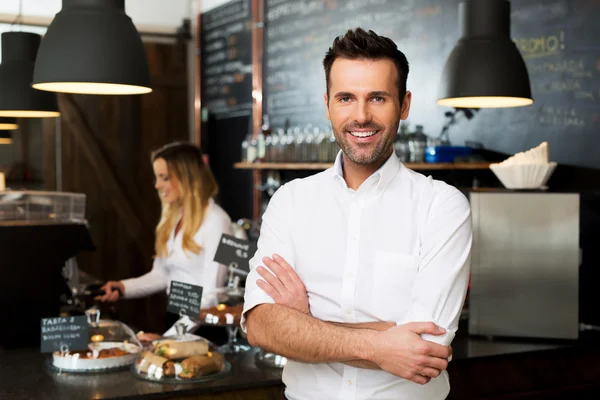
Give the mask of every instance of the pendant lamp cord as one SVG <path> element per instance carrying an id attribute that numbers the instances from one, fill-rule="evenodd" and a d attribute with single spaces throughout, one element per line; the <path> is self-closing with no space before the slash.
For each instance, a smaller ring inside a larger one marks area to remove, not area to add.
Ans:
<path id="1" fill-rule="evenodd" d="M 11 31 L 12 31 L 14 25 L 18 23 L 20 25 L 22 22 L 23 10 L 22 6 L 23 8 L 22 0 L 19 0 L 19 9 L 18 14 L 15 19 L 12 23 L 10 27 Z"/>

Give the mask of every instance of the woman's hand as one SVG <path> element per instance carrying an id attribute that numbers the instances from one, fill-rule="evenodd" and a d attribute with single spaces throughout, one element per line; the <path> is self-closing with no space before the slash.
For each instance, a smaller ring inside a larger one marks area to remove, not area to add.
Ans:
<path id="1" fill-rule="evenodd" d="M 100 289 L 104 291 L 104 295 L 98 296 L 94 299 L 104 302 L 116 302 L 125 292 L 125 288 L 122 282 L 118 281 L 107 281 Z"/>
<path id="2" fill-rule="evenodd" d="M 257 267 L 257 271 L 264 280 L 257 280 L 257 285 L 277 303 L 311 316 L 306 288 L 294 269 L 280 256 L 275 254 L 272 259 L 264 256 L 262 260 L 273 273 L 261 266 Z"/>

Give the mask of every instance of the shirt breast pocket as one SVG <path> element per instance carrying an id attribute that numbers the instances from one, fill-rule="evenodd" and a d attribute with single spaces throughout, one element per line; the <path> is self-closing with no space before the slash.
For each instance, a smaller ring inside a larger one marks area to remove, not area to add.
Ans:
<path id="1" fill-rule="evenodd" d="M 372 292 L 374 301 L 381 306 L 381 310 L 385 310 L 386 318 L 397 318 L 406 310 L 410 307 L 410 296 L 413 284 L 418 271 L 419 257 L 411 255 L 381 250 L 376 250 L 373 264 L 373 285 Z"/>

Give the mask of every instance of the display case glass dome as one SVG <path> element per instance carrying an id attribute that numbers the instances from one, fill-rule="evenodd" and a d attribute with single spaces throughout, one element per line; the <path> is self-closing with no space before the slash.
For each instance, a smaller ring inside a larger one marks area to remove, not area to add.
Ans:
<path id="1" fill-rule="evenodd" d="M 142 346 L 132 329 L 122 322 L 117 321 L 100 319 L 100 310 L 94 307 L 85 311 L 88 321 L 88 349 L 81 351 L 71 351 L 65 348 L 52 354 L 52 366 L 58 369 L 70 371 L 88 371 L 86 372 L 109 370 L 121 368 L 131 365 L 142 351 Z"/>

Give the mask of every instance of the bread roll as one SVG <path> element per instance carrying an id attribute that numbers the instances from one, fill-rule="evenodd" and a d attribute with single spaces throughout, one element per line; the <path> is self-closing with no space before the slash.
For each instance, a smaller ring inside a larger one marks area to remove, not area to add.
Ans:
<path id="1" fill-rule="evenodd" d="M 165 357 L 170 360 L 188 358 L 194 356 L 207 355 L 209 348 L 208 342 L 204 340 L 198 341 L 182 342 L 168 341 L 162 342 L 155 348 L 154 353 L 162 357 Z"/>
<path id="2" fill-rule="evenodd" d="M 147 351 L 144 351 L 141 358 L 138 361 L 138 371 L 142 373 L 148 373 L 149 368 L 153 365 L 157 367 L 162 368 L 165 363 L 169 360 L 167 359 Z"/>
<path id="3" fill-rule="evenodd" d="M 225 361 L 222 355 L 218 353 L 212 353 L 212 352 L 206 355 L 190 357 L 182 361 L 181 364 L 183 370 L 178 376 L 181 378 L 191 378 L 203 376 L 222 371 Z"/>

